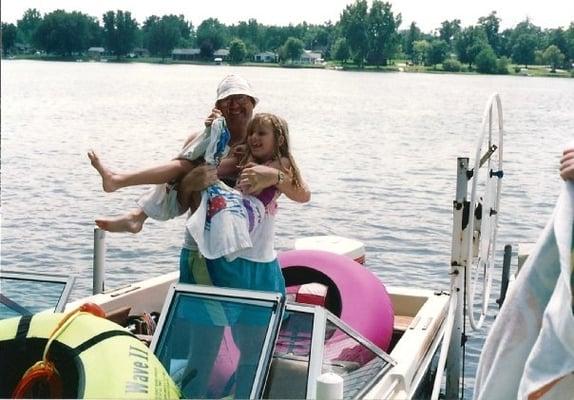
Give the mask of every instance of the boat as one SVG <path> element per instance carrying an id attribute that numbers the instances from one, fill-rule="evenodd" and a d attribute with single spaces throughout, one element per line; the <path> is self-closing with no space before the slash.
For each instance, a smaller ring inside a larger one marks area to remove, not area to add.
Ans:
<path id="1" fill-rule="evenodd" d="M 120 325 L 145 342 L 186 397 L 193 396 L 187 387 L 200 372 L 191 365 L 206 365 L 199 354 L 190 354 L 190 340 L 198 336 L 204 341 L 206 349 L 217 353 L 215 363 L 209 363 L 209 378 L 202 382 L 206 387 L 205 398 L 221 398 L 229 396 L 251 398 L 364 398 L 381 399 L 460 398 L 465 314 L 472 329 L 480 329 L 488 311 L 501 191 L 503 148 L 502 106 L 499 95 L 495 94 L 487 102 L 471 165 L 468 157 L 457 158 L 457 187 L 453 204 L 453 229 L 450 263 L 445 263 L 445 273 L 450 275 L 450 291 L 383 285 L 364 265 L 364 247 L 360 242 L 338 237 L 302 238 L 298 248 L 279 254 L 288 289 L 288 299 L 278 294 L 178 283 L 178 271 L 104 291 L 105 232 L 94 229 L 94 295 L 75 301 L 67 301 L 73 281 L 49 276 L 18 274 L 0 271 L 3 289 L 1 317 L 51 311 L 73 312 L 86 303 L 97 304 L 104 312 L 106 318 Z M 240 358 L 234 335 L 239 326 L 251 333 L 249 357 Z M 227 323 L 213 323 L 202 318 L 199 311 L 204 309 L 221 317 Z M 41 296 L 40 306 L 30 304 L 30 291 Z M 241 381 L 236 379 L 238 368 L 248 368 L 249 374 Z M 347 287 L 351 275 L 360 277 Z M 221 334 L 199 336 L 210 330 Z M 475 294 L 480 292 L 482 299 L 477 301 Z"/>

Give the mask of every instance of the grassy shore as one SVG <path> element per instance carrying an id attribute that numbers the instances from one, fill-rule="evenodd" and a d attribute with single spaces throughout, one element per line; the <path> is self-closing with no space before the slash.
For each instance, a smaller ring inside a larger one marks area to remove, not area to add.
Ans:
<path id="1" fill-rule="evenodd" d="M 350 63 L 343 64 L 335 62 L 329 62 L 322 64 L 316 64 L 266 63 L 244 62 L 239 64 L 225 63 L 223 65 L 230 65 L 246 67 L 291 68 L 324 69 L 330 69 L 348 71 L 377 72 L 433 73 L 446 74 L 468 74 L 479 75 L 480 73 L 465 66 L 461 71 L 455 72 L 443 70 L 440 64 L 434 66 L 410 65 L 403 61 L 396 61 L 392 65 L 380 66 L 366 65 L 360 68 L 358 65 Z M 520 65 L 510 64 L 508 67 L 508 75 L 522 76 L 574 78 L 574 69 L 569 71 L 557 69 L 554 73 L 546 66 L 538 65 L 525 67 Z M 121 58 L 109 57 L 104 60 L 108 62 L 129 63 L 136 62 L 141 63 L 166 64 L 219 65 L 210 61 L 193 61 L 173 60 L 169 58 L 164 59 L 153 57 Z M 29 60 L 88 62 L 95 62 L 87 57 L 72 57 L 37 55 L 15 55 L 7 58 L 18 60 L 24 59 Z"/>

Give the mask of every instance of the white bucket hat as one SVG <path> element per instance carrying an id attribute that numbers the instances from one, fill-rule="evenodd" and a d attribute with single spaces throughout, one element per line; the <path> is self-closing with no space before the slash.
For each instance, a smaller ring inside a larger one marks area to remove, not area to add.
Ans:
<path id="1" fill-rule="evenodd" d="M 238 75 L 233 75 L 233 74 L 225 77 L 219 84 L 217 90 L 217 101 L 221 100 L 233 95 L 246 95 L 251 97 L 254 101 L 255 106 L 259 101 L 259 100 L 251 86 L 249 82 L 244 78 Z"/>

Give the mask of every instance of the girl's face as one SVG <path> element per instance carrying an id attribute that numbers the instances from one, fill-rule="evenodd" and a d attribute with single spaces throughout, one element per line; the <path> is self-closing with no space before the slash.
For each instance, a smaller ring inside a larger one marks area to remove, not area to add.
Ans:
<path id="1" fill-rule="evenodd" d="M 254 126 L 253 131 L 248 134 L 247 143 L 254 158 L 259 162 L 264 162 L 272 160 L 275 148 L 275 135 L 269 122 L 264 122 Z"/>

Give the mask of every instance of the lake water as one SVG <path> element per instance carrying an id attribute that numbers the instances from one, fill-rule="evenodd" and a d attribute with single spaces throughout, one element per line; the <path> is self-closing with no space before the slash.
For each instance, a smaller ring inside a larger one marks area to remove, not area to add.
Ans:
<path id="1" fill-rule="evenodd" d="M 290 249 L 296 237 L 333 234 L 360 239 L 366 246 L 367 265 L 387 284 L 447 289 L 457 156 L 473 156 L 475 136 L 479 134 L 484 106 L 493 91 L 501 94 L 505 117 L 504 172 L 498 246 L 500 253 L 505 243 L 534 242 L 551 214 L 561 186 L 557 170 L 563 145 L 574 138 L 574 79 L 563 79 L 491 76 L 349 72 L 325 70 L 214 66 L 93 63 L 70 63 L 2 60 L 1 98 L 2 269 L 71 274 L 79 276 L 72 298 L 85 296 L 91 292 L 93 228 L 95 216 L 119 214 L 133 207 L 144 188 L 128 188 L 109 195 L 102 191 L 100 178 L 87 161 L 86 152 L 93 147 L 109 165 L 121 170 L 154 164 L 174 157 L 188 133 L 200 130 L 215 98 L 216 85 L 227 73 L 240 73 L 253 83 L 262 100 L 255 110 L 277 113 L 289 122 L 295 157 L 313 192 L 310 204 L 300 205 L 281 199 L 277 230 L 277 248 Z M 181 218 L 164 223 L 149 221 L 139 235 L 107 234 L 107 288 L 176 270 L 185 221 Z M 469 334 L 466 392 L 469 397 L 479 353 L 486 331 Z M 494 296 L 498 294 L 501 257 L 497 261 Z"/>

